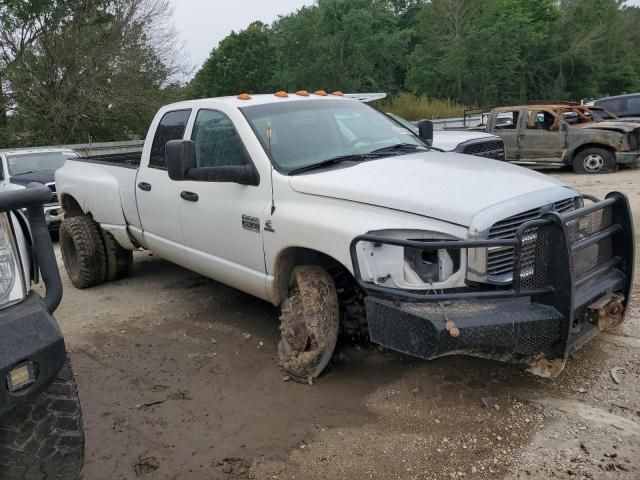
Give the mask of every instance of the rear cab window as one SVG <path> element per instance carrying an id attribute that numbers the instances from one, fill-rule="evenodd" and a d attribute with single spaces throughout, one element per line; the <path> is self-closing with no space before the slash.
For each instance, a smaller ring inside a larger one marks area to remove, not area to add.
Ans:
<path id="1" fill-rule="evenodd" d="M 156 130 L 152 144 L 149 162 L 149 167 L 152 168 L 167 170 L 166 162 L 165 149 L 167 141 L 183 139 L 187 124 L 192 111 L 191 109 L 178 110 L 167 112 L 160 121 Z"/>

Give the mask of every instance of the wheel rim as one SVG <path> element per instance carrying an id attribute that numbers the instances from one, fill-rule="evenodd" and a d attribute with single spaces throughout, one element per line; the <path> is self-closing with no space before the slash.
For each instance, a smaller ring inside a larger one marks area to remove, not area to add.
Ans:
<path id="1" fill-rule="evenodd" d="M 591 154 L 586 156 L 583 162 L 584 167 L 586 171 L 591 172 L 598 172 L 602 170 L 605 163 L 604 159 L 601 155 L 595 154 Z"/>
<path id="2" fill-rule="evenodd" d="M 74 277 L 78 275 L 79 271 L 79 265 L 77 257 L 77 251 L 74 243 L 68 236 L 63 235 L 61 244 L 64 264 L 69 274 Z"/>

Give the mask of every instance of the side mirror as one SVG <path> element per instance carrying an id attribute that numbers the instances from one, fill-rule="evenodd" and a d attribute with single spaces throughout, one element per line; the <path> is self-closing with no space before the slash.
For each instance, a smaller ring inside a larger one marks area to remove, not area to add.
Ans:
<path id="1" fill-rule="evenodd" d="M 173 140 L 166 143 L 166 160 L 169 177 L 175 181 L 182 181 L 186 180 L 206 182 L 236 183 L 243 185 L 258 186 L 260 182 L 259 172 L 251 162 L 241 165 L 198 167 L 197 165 L 195 144 L 189 140 Z"/>
<path id="2" fill-rule="evenodd" d="M 419 137 L 426 143 L 431 146 L 433 142 L 433 133 L 434 129 L 433 124 L 430 120 L 421 120 L 418 124 Z"/>
<path id="3" fill-rule="evenodd" d="M 171 180 L 178 181 L 188 180 L 188 174 L 191 169 L 197 168 L 195 144 L 189 140 L 172 140 L 166 143 L 165 151 L 168 173 Z"/>

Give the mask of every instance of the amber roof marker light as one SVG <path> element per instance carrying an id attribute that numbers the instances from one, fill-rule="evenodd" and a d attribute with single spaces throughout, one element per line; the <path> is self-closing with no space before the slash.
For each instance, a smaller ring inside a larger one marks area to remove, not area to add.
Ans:
<path id="1" fill-rule="evenodd" d="M 310 95 L 308 91 L 304 90 L 300 90 L 296 92 L 296 95 L 300 96 L 307 97 Z"/>
<path id="2" fill-rule="evenodd" d="M 315 95 L 320 96 L 328 96 L 327 92 L 323 90 L 318 90 L 314 92 Z"/>
<path id="3" fill-rule="evenodd" d="M 237 98 L 240 100 L 250 100 L 252 99 L 251 95 L 250 95 L 246 93 L 242 93 L 237 96 Z"/>
<path id="4" fill-rule="evenodd" d="M 336 91 L 332 93 L 331 94 L 331 95 L 336 96 L 340 96 L 340 97 L 344 96 L 344 93 L 340 91 Z"/>
<path id="5" fill-rule="evenodd" d="M 287 98 L 289 95 L 284 91 L 279 91 L 275 93 L 274 96 L 281 98 Z"/>

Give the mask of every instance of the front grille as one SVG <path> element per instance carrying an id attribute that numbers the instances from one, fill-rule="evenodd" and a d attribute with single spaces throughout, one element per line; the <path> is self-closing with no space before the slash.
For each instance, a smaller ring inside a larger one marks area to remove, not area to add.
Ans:
<path id="1" fill-rule="evenodd" d="M 560 213 L 568 212 L 575 209 L 575 202 L 574 198 L 569 198 L 549 205 L 529 210 L 500 221 L 493 225 L 489 231 L 489 239 L 514 239 L 519 228 L 523 223 L 540 218 L 544 212 L 553 211 Z M 487 273 L 490 281 L 512 281 L 507 277 L 512 277 L 514 264 L 514 247 L 494 247 L 488 249 L 487 260 Z M 527 238 L 533 234 L 533 232 L 524 232 L 523 241 L 523 254 L 522 263 L 525 264 L 525 257 L 527 253 Z M 532 244 L 538 243 L 532 240 Z"/>
<path id="2" fill-rule="evenodd" d="M 505 152 L 504 143 L 500 140 L 496 140 L 492 141 L 472 143 L 464 147 L 461 153 L 478 156 L 502 160 L 505 159 Z"/>

